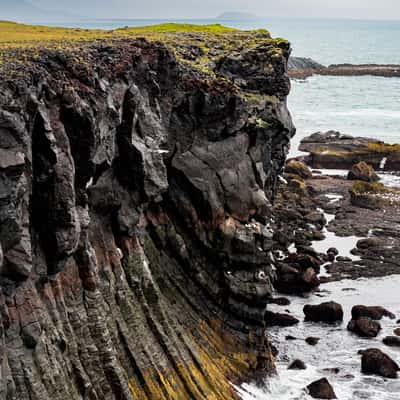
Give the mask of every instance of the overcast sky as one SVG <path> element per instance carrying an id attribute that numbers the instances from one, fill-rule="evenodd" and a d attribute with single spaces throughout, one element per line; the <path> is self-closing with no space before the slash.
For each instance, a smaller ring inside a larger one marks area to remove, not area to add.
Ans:
<path id="1" fill-rule="evenodd" d="M 92 17 L 145 18 L 202 18 L 213 17 L 223 12 L 237 11 L 250 13 L 262 16 L 289 16 L 357 18 L 386 19 L 400 19 L 400 0 L 277 0 L 202 0 L 198 1 L 190 0 L 58 0 L 30 0 L 33 4 L 46 8 L 55 8 L 67 10 L 76 14 Z"/>

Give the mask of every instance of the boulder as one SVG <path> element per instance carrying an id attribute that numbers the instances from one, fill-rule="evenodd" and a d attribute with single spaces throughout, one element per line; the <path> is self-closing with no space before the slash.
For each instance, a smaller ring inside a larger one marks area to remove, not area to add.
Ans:
<path id="1" fill-rule="evenodd" d="M 312 346 L 314 346 L 318 344 L 320 340 L 320 338 L 314 337 L 307 337 L 305 340 L 306 343 Z"/>
<path id="2" fill-rule="evenodd" d="M 366 349 L 368 350 L 358 352 L 362 355 L 361 365 L 361 369 L 363 373 L 368 374 L 373 374 L 382 376 L 382 377 L 394 379 L 398 376 L 399 367 L 397 363 L 379 349 Z"/>
<path id="3" fill-rule="evenodd" d="M 290 300 L 284 297 L 280 297 L 278 298 L 274 298 L 270 300 L 269 301 L 270 304 L 275 304 L 281 306 L 287 306 L 291 304 Z"/>
<path id="4" fill-rule="evenodd" d="M 394 333 L 396 336 L 400 336 L 400 328 L 396 328 L 394 331 Z"/>
<path id="5" fill-rule="evenodd" d="M 293 370 L 305 370 L 307 368 L 305 363 L 302 361 L 298 359 L 295 359 L 288 367 L 288 369 Z"/>
<path id="6" fill-rule="evenodd" d="M 368 317 L 374 320 L 380 320 L 384 317 L 387 317 L 391 319 L 395 319 L 395 315 L 383 307 L 379 306 L 371 306 L 357 305 L 352 308 L 351 314 L 353 319 L 357 319 L 361 317 Z"/>
<path id="7" fill-rule="evenodd" d="M 376 170 L 394 171 L 400 169 L 400 144 L 391 145 L 378 140 L 364 137 L 355 137 L 335 131 L 330 131 L 326 132 L 318 132 L 302 139 L 299 146 L 299 150 L 310 154 L 303 159 L 311 168 L 351 169 L 356 164 L 363 162 L 367 163 Z"/>
<path id="8" fill-rule="evenodd" d="M 375 321 L 368 317 L 361 317 L 358 319 L 352 319 L 349 323 L 347 327 L 348 330 L 362 337 L 376 337 L 380 331 L 381 327 L 379 323 Z"/>
<path id="9" fill-rule="evenodd" d="M 310 396 L 316 399 L 337 399 L 336 395 L 333 388 L 329 382 L 326 378 L 323 378 L 319 380 L 314 382 L 307 386 L 307 389 Z"/>
<path id="10" fill-rule="evenodd" d="M 266 311 L 265 316 L 265 321 L 267 326 L 270 327 L 275 326 L 286 327 L 295 325 L 299 323 L 299 320 L 292 316 L 288 314 L 279 313 L 275 313 L 270 311 Z"/>
<path id="11" fill-rule="evenodd" d="M 367 182 L 377 182 L 379 179 L 378 175 L 376 174 L 374 168 L 369 165 L 363 161 L 362 161 L 354 165 L 353 165 L 353 166 L 349 172 L 347 178 L 349 180 L 357 180 Z"/>
<path id="12" fill-rule="evenodd" d="M 285 171 L 287 174 L 296 175 L 303 179 L 308 179 L 312 177 L 312 173 L 310 169 L 307 165 L 300 161 L 295 160 L 291 160 L 286 164 Z"/>
<path id="13" fill-rule="evenodd" d="M 388 336 L 383 339 L 383 343 L 388 346 L 393 347 L 400 347 L 400 337 L 398 336 Z"/>
<path id="14" fill-rule="evenodd" d="M 327 250 L 327 254 L 333 254 L 335 256 L 339 255 L 339 252 L 337 248 L 333 247 L 332 247 Z"/>
<path id="15" fill-rule="evenodd" d="M 381 241 L 379 238 L 373 237 L 369 237 L 371 238 L 362 239 L 357 242 L 357 248 L 363 250 L 367 250 L 367 249 L 380 246 L 382 242 Z"/>
<path id="16" fill-rule="evenodd" d="M 343 310 L 341 305 L 337 303 L 333 302 L 327 302 L 317 305 L 305 305 L 303 309 L 305 316 L 305 321 L 322 322 L 327 322 L 331 323 L 341 321 L 343 320 Z"/>

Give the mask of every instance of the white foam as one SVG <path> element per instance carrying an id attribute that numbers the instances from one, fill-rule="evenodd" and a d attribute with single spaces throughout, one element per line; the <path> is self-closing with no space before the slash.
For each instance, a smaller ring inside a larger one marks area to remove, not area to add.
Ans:
<path id="1" fill-rule="evenodd" d="M 323 298 L 315 296 L 307 299 L 289 296 L 291 303 L 290 309 L 292 314 L 301 321 L 298 325 L 286 328 L 271 328 L 269 334 L 280 352 L 277 359 L 278 377 L 266 377 L 264 387 L 258 387 L 252 384 L 246 384 L 241 386 L 238 391 L 243 400 L 307 400 L 312 399 L 302 390 L 310 383 L 323 377 L 327 377 L 340 400 L 396 400 L 400 399 L 400 380 L 388 380 L 374 376 L 366 376 L 361 373 L 361 364 L 358 350 L 372 347 L 381 349 L 392 357 L 396 362 L 400 363 L 400 349 L 386 347 L 382 342 L 382 337 L 392 334 L 397 325 L 396 321 L 385 318 L 381 321 L 382 331 L 378 338 L 368 339 L 359 338 L 347 331 L 346 326 L 351 317 L 351 309 L 355 304 L 376 305 L 381 305 L 400 316 L 400 298 L 397 291 L 400 286 L 400 274 L 391 277 L 368 279 L 362 279 L 355 281 L 332 282 L 322 286 L 324 290 L 321 294 Z M 344 311 L 344 322 L 336 326 L 303 322 L 304 315 L 302 310 L 305 304 L 315 304 L 332 300 L 342 304 Z M 307 369 L 302 371 L 288 370 L 288 364 L 296 358 L 300 359 L 306 363 Z M 317 346 L 310 346 L 304 342 L 304 337 L 314 336 L 321 338 Z M 327 368 L 340 368 L 339 374 L 335 374 L 323 370 Z M 285 341 L 287 334 L 300 339 L 293 341 Z M 279 310 L 279 306 L 268 305 L 273 312 Z"/>

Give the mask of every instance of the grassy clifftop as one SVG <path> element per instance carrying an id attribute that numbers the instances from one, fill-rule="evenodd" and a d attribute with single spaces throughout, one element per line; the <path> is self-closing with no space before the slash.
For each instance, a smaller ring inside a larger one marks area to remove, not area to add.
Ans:
<path id="1" fill-rule="evenodd" d="M 74 53 L 74 56 L 78 56 L 84 43 L 104 42 L 110 45 L 113 41 L 127 39 L 144 38 L 150 41 L 160 41 L 166 44 L 176 55 L 179 60 L 200 68 L 207 71 L 209 66 L 217 57 L 239 53 L 245 49 L 255 48 L 262 44 L 267 46 L 266 52 L 271 54 L 279 53 L 282 46 L 286 46 L 287 42 L 282 39 L 273 39 L 267 30 L 243 31 L 217 24 L 207 25 L 180 24 L 170 23 L 139 27 L 127 27 L 111 30 L 66 28 L 28 25 L 5 21 L 0 21 L 0 64 L 4 73 L 5 67 L 9 71 L 15 70 L 16 66 L 27 63 L 38 56 L 43 49 Z"/>
<path id="2" fill-rule="evenodd" d="M 213 33 L 218 34 L 230 32 L 235 32 L 234 28 L 225 27 L 219 24 L 209 25 L 197 25 L 168 23 L 150 26 L 138 27 L 129 27 L 112 30 L 88 29 L 66 28 L 42 26 L 28 25 L 7 21 L 0 21 L 0 48 L 10 48 L 30 46 L 40 46 L 47 45 L 53 42 L 58 42 L 64 40 L 82 41 L 83 40 L 123 38 L 142 36 L 158 38 L 164 33 L 192 32 Z"/>

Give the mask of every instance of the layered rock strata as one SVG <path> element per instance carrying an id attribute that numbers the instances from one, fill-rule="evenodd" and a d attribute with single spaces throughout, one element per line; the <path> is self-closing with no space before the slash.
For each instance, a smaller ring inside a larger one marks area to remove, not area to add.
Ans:
<path id="1" fill-rule="evenodd" d="M 285 71 L 290 49 L 287 42 L 272 40 L 267 33 L 243 33 L 241 47 L 214 56 L 208 71 L 198 68 L 183 60 L 188 48 L 172 50 L 160 42 L 148 42 L 144 39 L 103 41 L 76 45 L 68 50 L 38 50 L 15 68 L 1 67 L 0 114 L 0 360 L 0 397 L 7 399 L 236 399 L 231 383 L 257 371 L 272 371 L 273 360 L 265 332 L 265 309 L 272 292 L 274 267 L 271 206 L 294 128 L 285 103 L 291 85 Z M 190 40 L 196 43 L 196 34 L 190 34 Z"/>

